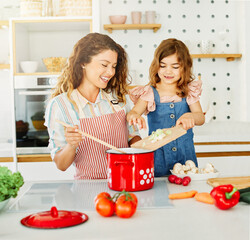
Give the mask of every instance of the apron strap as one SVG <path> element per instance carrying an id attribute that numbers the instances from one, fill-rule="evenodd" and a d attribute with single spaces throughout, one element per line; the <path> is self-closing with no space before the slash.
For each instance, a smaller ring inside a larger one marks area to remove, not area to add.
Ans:
<path id="1" fill-rule="evenodd" d="M 108 101 L 114 112 L 118 112 L 122 110 L 121 106 L 119 105 L 117 100 L 112 97 L 112 94 L 109 94 L 104 91 L 102 91 L 103 94 Z"/>
<path id="2" fill-rule="evenodd" d="M 118 112 L 122 110 L 122 107 L 117 103 L 119 102 L 110 95 L 112 94 L 107 94 L 107 93 L 101 90 L 101 91 L 106 99 L 108 100 L 108 102 L 113 110 L 113 112 Z M 81 105 L 78 95 L 79 94 L 81 93 L 77 92 L 76 95 L 76 97 L 73 96 L 73 99 L 76 103 L 78 107 L 79 113 L 79 118 L 85 118 L 85 115 L 82 109 Z M 114 102 L 117 102 L 115 105 Z"/>
<path id="3" fill-rule="evenodd" d="M 76 92 L 77 90 L 76 94 L 74 96 L 73 94 L 73 99 L 76 103 L 78 108 L 79 114 L 79 118 L 82 119 L 80 118 L 85 118 L 85 115 L 82 109 L 81 104 L 79 99 L 78 94 L 80 94 L 77 89 Z"/>

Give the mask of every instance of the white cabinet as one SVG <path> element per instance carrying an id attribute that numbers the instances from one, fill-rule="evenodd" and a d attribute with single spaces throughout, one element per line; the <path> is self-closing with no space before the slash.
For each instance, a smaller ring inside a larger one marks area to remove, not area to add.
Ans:
<path id="1" fill-rule="evenodd" d="M 25 20 L 21 19 L 11 20 L 12 38 L 12 45 L 13 53 L 12 51 L 13 74 L 14 76 L 19 75 L 31 75 L 29 74 L 24 74 L 20 66 L 21 61 L 38 61 L 38 68 L 36 72 L 31 74 L 34 75 L 49 74 L 42 60 L 43 58 L 52 57 L 69 57 L 73 49 L 74 44 L 80 39 L 92 31 L 92 18 L 88 17 L 89 18 L 45 18 Z"/>

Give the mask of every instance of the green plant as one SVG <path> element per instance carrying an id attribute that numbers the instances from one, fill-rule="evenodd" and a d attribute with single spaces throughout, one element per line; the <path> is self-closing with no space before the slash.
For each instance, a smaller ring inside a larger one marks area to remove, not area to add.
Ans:
<path id="1" fill-rule="evenodd" d="M 24 183 L 22 175 L 18 172 L 13 173 L 6 167 L 4 167 L 0 166 L 0 202 L 5 200 L 11 197 L 15 198 L 17 195 L 19 189 Z"/>

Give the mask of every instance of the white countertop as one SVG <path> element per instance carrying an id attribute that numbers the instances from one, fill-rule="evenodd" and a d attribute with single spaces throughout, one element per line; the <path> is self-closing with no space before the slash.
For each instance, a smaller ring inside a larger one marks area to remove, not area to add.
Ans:
<path id="1" fill-rule="evenodd" d="M 83 212 L 89 216 L 88 221 L 80 225 L 68 228 L 51 230 L 33 229 L 25 227 L 20 224 L 21 219 L 34 212 L 30 211 L 22 212 L 4 212 L 0 213 L 0 224 L 1 228 L 0 235 L 0 239 L 8 240 L 11 239 L 33 239 L 39 240 L 50 239 L 110 239 L 171 239 L 176 240 L 181 239 L 204 240 L 208 239 L 229 240 L 234 239 L 249 240 L 250 218 L 250 206 L 240 203 L 230 210 L 224 211 L 218 209 L 214 206 L 198 202 L 193 199 L 172 200 L 173 208 L 138 209 L 134 216 L 129 219 L 121 219 L 116 216 L 105 218 L 99 215 L 93 210 L 87 210 Z M 194 190 L 201 192 L 208 192 L 213 188 L 205 183 L 205 181 L 193 181 L 186 187 L 173 184 L 167 184 L 170 193 Z M 20 191 L 19 196 L 25 192 L 32 182 L 26 182 Z"/>

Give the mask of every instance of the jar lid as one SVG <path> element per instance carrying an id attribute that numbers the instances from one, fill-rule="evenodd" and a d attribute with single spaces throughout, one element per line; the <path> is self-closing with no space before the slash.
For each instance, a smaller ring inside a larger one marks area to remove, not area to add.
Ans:
<path id="1" fill-rule="evenodd" d="M 88 220 L 88 216 L 85 214 L 80 212 L 72 211 L 56 210 L 58 209 L 54 206 L 53 206 L 50 211 L 46 211 L 29 215 L 21 220 L 21 224 L 22 224 L 27 227 L 40 228 L 47 228 L 45 229 L 52 228 L 61 228 L 68 227 L 76 225 L 83 223 Z"/>

